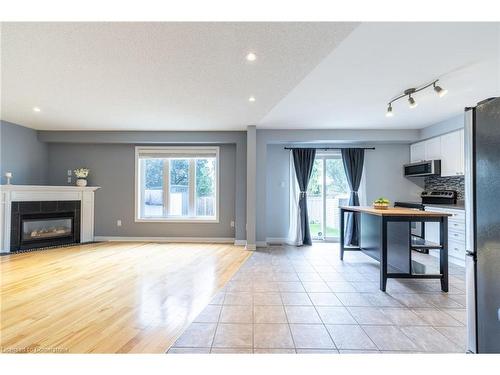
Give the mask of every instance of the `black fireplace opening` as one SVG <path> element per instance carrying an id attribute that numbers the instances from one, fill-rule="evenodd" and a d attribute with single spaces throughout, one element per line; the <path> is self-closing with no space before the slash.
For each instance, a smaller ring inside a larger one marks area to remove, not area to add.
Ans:
<path id="1" fill-rule="evenodd" d="M 16 251 L 70 244 L 80 242 L 80 201 L 41 201 L 39 202 L 13 202 L 12 206 L 11 235 L 11 251 Z"/>

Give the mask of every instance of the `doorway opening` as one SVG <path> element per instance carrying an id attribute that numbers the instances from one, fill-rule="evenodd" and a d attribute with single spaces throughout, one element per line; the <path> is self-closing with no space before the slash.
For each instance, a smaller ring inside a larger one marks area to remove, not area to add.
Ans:
<path id="1" fill-rule="evenodd" d="M 344 205 L 348 203 L 350 190 L 345 173 L 340 152 L 317 153 L 314 163 L 313 169 L 308 187 L 307 198 L 309 225 L 312 239 L 318 241 L 327 241 L 338 242 L 340 230 L 339 223 L 339 206 Z"/>

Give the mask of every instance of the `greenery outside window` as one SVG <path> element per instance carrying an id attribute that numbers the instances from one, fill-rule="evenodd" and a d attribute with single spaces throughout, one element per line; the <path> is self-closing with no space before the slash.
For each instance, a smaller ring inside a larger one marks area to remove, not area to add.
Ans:
<path id="1" fill-rule="evenodd" d="M 136 147 L 136 190 L 135 217 L 136 221 L 205 222 L 218 222 L 218 179 L 219 147 Z"/>

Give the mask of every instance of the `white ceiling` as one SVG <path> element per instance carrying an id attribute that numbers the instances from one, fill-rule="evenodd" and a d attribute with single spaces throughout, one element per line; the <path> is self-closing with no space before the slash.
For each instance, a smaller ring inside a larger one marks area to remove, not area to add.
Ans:
<path id="1" fill-rule="evenodd" d="M 357 128 L 361 129 L 392 128 L 420 128 L 460 113 L 463 108 L 487 97 L 500 94 L 500 24 L 451 23 L 364 23 L 357 27 L 355 23 L 3 23 L 2 28 L 2 99 L 2 119 L 38 129 L 95 130 L 241 130 L 254 123 L 260 128 Z M 385 118 L 386 102 L 406 88 L 426 83 L 439 77 L 450 94 L 440 99 L 430 89 L 414 95 L 420 106 L 410 110 L 404 100 L 394 103 L 394 118 Z M 244 57 L 248 51 L 255 51 L 259 57 L 255 63 L 248 63 Z M 254 103 L 247 102 L 250 95 L 257 97 Z M 32 112 L 34 106 L 41 107 L 41 113 Z"/>
<path id="2" fill-rule="evenodd" d="M 261 127 L 282 128 L 343 128 L 356 129 L 413 128 L 418 129 L 462 113 L 465 106 L 471 106 L 488 97 L 500 95 L 500 23 L 363 23 L 350 34 L 348 38 L 327 57 L 297 86 L 259 122 Z M 440 85 L 450 91 L 440 99 L 431 88 L 413 95 L 419 105 L 411 110 L 405 98 L 393 104 L 394 118 L 385 117 L 387 102 L 400 94 L 407 88 L 423 85 L 437 78 L 441 78 Z"/>
<path id="3" fill-rule="evenodd" d="M 225 130 L 246 129 L 247 125 L 256 124 L 327 55 L 356 27 L 356 23 L 7 23 L 2 26 L 2 119 L 38 129 L 157 130 Z M 259 58 L 253 64 L 244 60 L 248 51 L 255 51 Z M 257 100 L 250 104 L 248 98 L 253 95 Z M 41 112 L 33 113 L 34 106 L 40 107 Z"/>

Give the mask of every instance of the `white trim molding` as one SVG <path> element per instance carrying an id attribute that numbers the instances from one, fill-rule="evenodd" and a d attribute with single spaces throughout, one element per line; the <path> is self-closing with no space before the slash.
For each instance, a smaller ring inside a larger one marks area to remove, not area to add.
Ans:
<path id="1" fill-rule="evenodd" d="M 266 241 L 256 241 L 256 244 L 247 244 L 247 241 L 245 240 L 235 240 L 234 243 L 237 246 L 245 246 L 246 249 L 252 251 L 256 250 L 256 248 L 261 247 L 266 247 L 268 246 L 268 242 Z"/>
<path id="2" fill-rule="evenodd" d="M 0 185 L 0 252 L 10 252 L 11 241 L 10 237 L 11 229 L 11 210 L 12 202 L 27 201 L 69 201 L 78 200 L 81 202 L 80 235 L 80 242 L 83 243 L 94 241 L 94 192 L 101 187 L 56 186 L 22 185 Z"/>
<path id="3" fill-rule="evenodd" d="M 245 247 L 246 250 L 251 251 L 255 251 L 256 249 L 256 245 L 246 244 Z"/>
<path id="4" fill-rule="evenodd" d="M 179 243 L 235 243 L 234 238 L 222 237 L 140 237 L 118 236 L 95 236 L 95 241 L 125 242 L 156 242 Z"/>
<path id="5" fill-rule="evenodd" d="M 220 165 L 220 146 L 203 146 L 135 146 L 135 180 L 134 221 L 138 223 L 164 222 L 173 223 L 209 223 L 216 224 L 220 223 L 219 216 L 220 207 L 219 203 L 220 175 L 219 171 Z M 141 211 L 141 202 L 144 191 L 142 183 L 145 176 L 140 164 L 141 158 L 155 158 L 163 159 L 176 158 L 186 158 L 191 159 L 189 166 L 189 215 L 185 217 L 181 216 L 169 216 L 168 213 L 170 204 L 169 199 L 170 194 L 169 189 L 170 178 L 169 167 L 170 163 L 164 163 L 163 180 L 163 215 L 156 217 L 143 217 Z M 195 165 L 194 159 L 204 157 L 215 157 L 215 217 L 206 218 L 195 216 Z"/>

